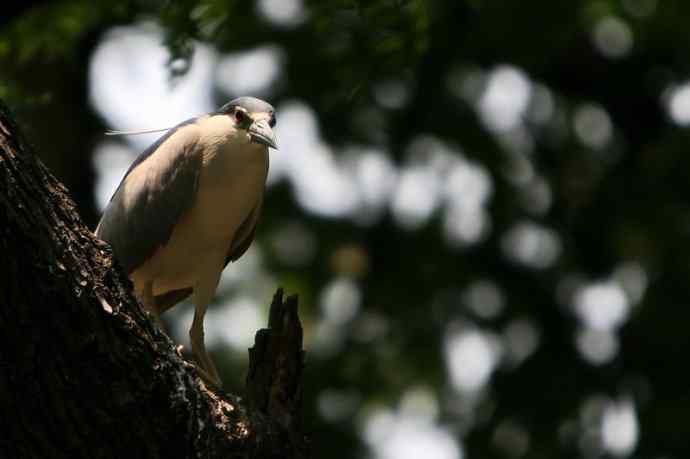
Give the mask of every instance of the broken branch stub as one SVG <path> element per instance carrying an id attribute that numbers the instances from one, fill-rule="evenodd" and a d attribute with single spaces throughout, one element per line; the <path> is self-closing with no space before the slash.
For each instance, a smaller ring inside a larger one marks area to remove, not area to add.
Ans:
<path id="1" fill-rule="evenodd" d="M 249 370 L 246 382 L 248 404 L 251 408 L 277 421 L 290 434 L 292 446 L 300 450 L 305 447 L 306 442 L 302 434 L 301 408 L 302 400 L 302 374 L 304 363 L 304 352 L 302 348 L 302 328 L 298 315 L 298 299 L 296 295 L 292 295 L 283 300 L 283 290 L 278 288 L 270 307 L 268 328 L 257 331 L 254 346 L 249 349 Z"/>

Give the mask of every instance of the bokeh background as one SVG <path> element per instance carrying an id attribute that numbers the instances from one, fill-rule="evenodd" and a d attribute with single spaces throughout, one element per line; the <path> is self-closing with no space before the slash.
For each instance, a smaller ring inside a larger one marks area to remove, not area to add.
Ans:
<path id="1" fill-rule="evenodd" d="M 690 3 L 679 0 L 501 0 L 328 0 L 210 0 L 26 1 L 0 6 L 0 95 L 11 107 L 42 159 L 69 188 L 91 228 L 130 162 L 157 136 L 104 137 L 105 130 L 161 128 L 210 110 L 239 95 L 256 95 L 276 105 L 279 150 L 272 152 L 266 204 L 257 239 L 247 254 L 226 270 L 206 322 L 207 336 L 229 391 L 241 391 L 254 331 L 264 325 L 271 296 L 278 285 L 299 296 L 307 349 L 305 420 L 318 457 L 390 459 L 537 458 L 687 458 L 690 454 L 690 382 L 685 353 L 690 350 L 690 48 Z M 192 309 L 183 304 L 165 316 L 168 329 L 178 342 L 186 343 Z"/>

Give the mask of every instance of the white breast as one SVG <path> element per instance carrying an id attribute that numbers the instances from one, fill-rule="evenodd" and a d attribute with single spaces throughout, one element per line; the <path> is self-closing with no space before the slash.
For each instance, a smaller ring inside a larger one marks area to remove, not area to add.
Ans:
<path id="1" fill-rule="evenodd" d="M 242 131 L 236 133 L 229 118 L 217 116 L 203 120 L 202 130 L 205 134 L 203 138 L 205 154 L 195 204 L 180 220 L 167 244 L 156 252 L 154 256 L 132 274 L 137 290 L 148 280 L 154 280 L 154 294 L 160 294 L 170 290 L 194 286 L 200 275 L 215 270 L 221 270 L 236 231 L 262 198 L 268 166 L 268 150 L 265 146 L 249 142 L 249 137 Z"/>

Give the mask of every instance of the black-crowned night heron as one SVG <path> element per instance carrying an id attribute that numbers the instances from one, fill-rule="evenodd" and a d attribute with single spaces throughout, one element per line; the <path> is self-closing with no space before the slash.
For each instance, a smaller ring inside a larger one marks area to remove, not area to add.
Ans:
<path id="1" fill-rule="evenodd" d="M 116 257 L 129 275 L 144 306 L 157 317 L 163 312 L 191 295 L 195 308 L 194 318 L 190 331 L 192 351 L 202 369 L 201 375 L 220 387 L 221 382 L 214 365 L 206 351 L 204 341 L 203 319 L 225 266 L 243 255 L 251 243 L 261 208 L 268 168 L 268 147 L 277 148 L 272 128 L 275 124 L 274 108 L 264 101 L 250 97 L 241 97 L 228 103 L 215 112 L 186 121 L 171 129 L 141 154 L 130 167 L 106 208 L 95 234 L 110 244 Z"/>

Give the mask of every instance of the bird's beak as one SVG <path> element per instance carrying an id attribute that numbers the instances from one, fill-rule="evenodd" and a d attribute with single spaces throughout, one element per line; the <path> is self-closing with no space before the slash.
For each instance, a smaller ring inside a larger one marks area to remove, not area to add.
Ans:
<path id="1" fill-rule="evenodd" d="M 253 142 L 263 144 L 275 149 L 278 149 L 276 142 L 275 135 L 267 120 L 262 119 L 257 121 L 256 121 L 249 127 L 248 132 Z"/>

